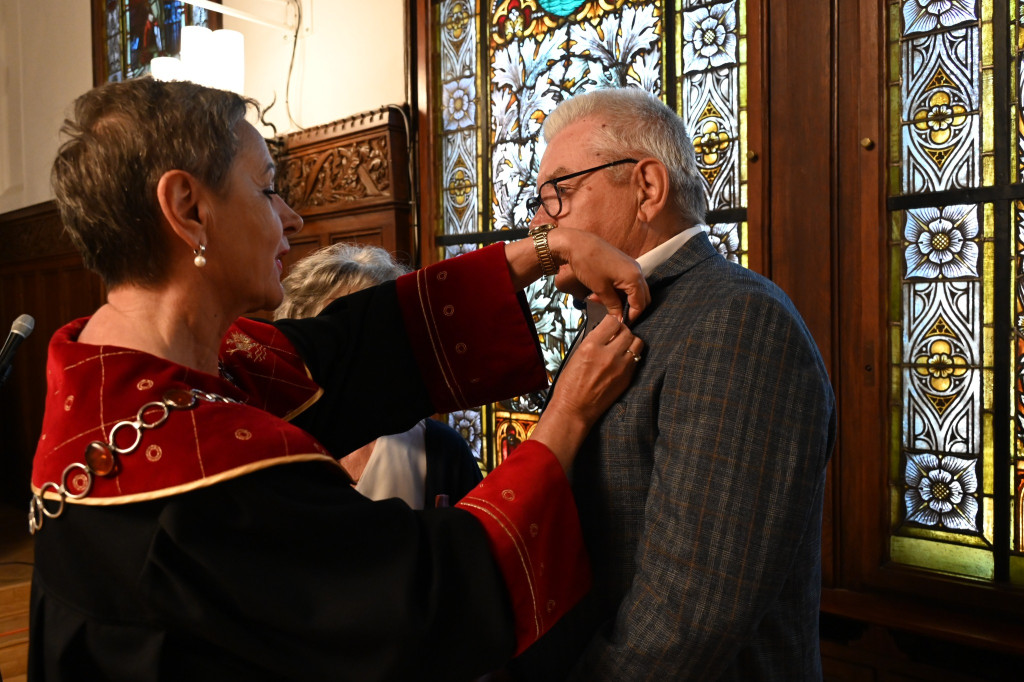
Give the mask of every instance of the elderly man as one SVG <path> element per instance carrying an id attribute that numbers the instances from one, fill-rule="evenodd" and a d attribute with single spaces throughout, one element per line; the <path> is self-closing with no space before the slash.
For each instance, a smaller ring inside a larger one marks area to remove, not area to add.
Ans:
<path id="1" fill-rule="evenodd" d="M 625 680 L 820 680 L 818 633 L 821 522 L 826 465 L 835 439 L 834 397 L 817 346 L 791 301 L 774 283 L 720 256 L 702 229 L 707 202 L 683 121 L 653 96 L 635 89 L 593 91 L 562 103 L 546 120 L 544 132 L 548 145 L 540 167 L 533 232 L 568 226 L 591 230 L 639 261 L 650 287 L 653 302 L 633 328 L 647 346 L 633 383 L 591 432 L 575 464 L 573 484 L 595 573 L 594 590 L 563 622 L 516 661 L 514 672 L 524 679 Z M 559 289 L 581 296 L 587 295 L 564 266 L 554 280 Z M 588 328 L 604 315 L 590 310 Z"/>

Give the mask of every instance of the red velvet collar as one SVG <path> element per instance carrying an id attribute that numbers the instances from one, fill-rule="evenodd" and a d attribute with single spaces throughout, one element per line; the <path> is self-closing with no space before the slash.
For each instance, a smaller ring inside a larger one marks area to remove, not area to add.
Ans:
<path id="1" fill-rule="evenodd" d="M 70 498 L 87 492 L 81 499 L 67 501 L 85 504 L 120 504 L 166 496 L 205 486 L 275 464 L 311 459 L 335 461 L 312 436 L 287 422 L 318 399 L 321 393 L 291 343 L 272 325 L 241 318 L 231 327 L 222 342 L 220 354 L 223 376 L 208 375 L 139 351 L 110 346 L 93 346 L 75 341 L 89 318 L 82 318 L 61 328 L 50 342 L 47 368 L 48 390 L 42 433 L 34 458 L 32 491 L 52 499 L 58 497 L 62 486 Z M 83 466 L 86 449 L 94 440 L 109 444 L 112 430 L 120 423 L 140 420 L 147 425 L 141 429 L 130 425 L 117 427 L 115 447 L 128 449 L 139 434 L 138 445 L 129 452 L 115 455 L 118 467 L 113 476 L 88 475 Z M 194 389 L 238 402 L 199 400 L 189 409 L 169 409 L 166 421 L 152 428 L 163 410 L 155 405 L 139 413 L 143 405 L 162 402 L 168 391 Z"/>

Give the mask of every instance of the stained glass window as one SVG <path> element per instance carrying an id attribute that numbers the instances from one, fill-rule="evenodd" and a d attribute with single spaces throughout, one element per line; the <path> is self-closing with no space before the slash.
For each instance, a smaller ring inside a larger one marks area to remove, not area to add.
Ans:
<path id="1" fill-rule="evenodd" d="M 564 99 L 597 88 L 623 86 L 642 88 L 660 96 L 686 120 L 709 198 L 708 233 L 721 254 L 746 265 L 746 1 L 642 0 L 439 0 L 433 7 L 437 159 L 440 192 L 435 233 L 442 258 L 462 253 L 491 242 L 523 238 L 531 217 L 524 203 L 533 196 L 544 143 L 539 134 L 546 116 Z M 524 395 L 506 402 L 448 415 L 448 421 L 466 436 L 485 470 L 495 467 L 510 449 L 529 435 L 543 405 L 543 395 Z M 527 291 L 549 373 L 555 372 L 581 321 L 579 313 L 549 279 L 537 282 Z"/>
<path id="2" fill-rule="evenodd" d="M 889 0 L 890 64 L 889 204 L 891 260 L 891 431 L 890 488 L 891 511 L 890 558 L 899 563 L 960 576 L 1024 584 L 1021 531 L 1024 514 L 1024 291 L 1018 288 L 1024 261 L 1024 206 L 1017 149 L 1024 148 L 1024 126 L 1020 126 L 1022 36 L 1016 21 L 1024 0 Z"/>
<path id="3" fill-rule="evenodd" d="M 177 0 L 105 0 L 106 70 L 105 81 L 119 81 L 138 77 L 148 74 L 150 61 L 157 56 L 178 56 L 180 50 L 181 26 L 188 25 L 210 26 L 211 17 L 207 10 L 187 5 Z"/>

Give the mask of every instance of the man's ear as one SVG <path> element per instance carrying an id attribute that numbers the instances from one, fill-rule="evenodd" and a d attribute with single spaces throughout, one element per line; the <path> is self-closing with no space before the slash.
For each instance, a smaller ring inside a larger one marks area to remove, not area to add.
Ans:
<path id="1" fill-rule="evenodd" d="M 157 197 L 164 219 L 177 236 L 185 242 L 190 249 L 196 249 L 201 244 L 206 244 L 206 229 L 201 208 L 202 187 L 198 180 L 190 173 L 180 170 L 172 170 L 164 173 L 158 181 L 157 190 Z"/>
<path id="2" fill-rule="evenodd" d="M 642 222 L 650 223 L 665 207 L 669 200 L 670 193 L 668 172 L 666 166 L 658 160 L 648 157 L 639 161 L 634 168 L 634 177 L 637 183 L 637 191 L 639 202 L 637 217 Z"/>

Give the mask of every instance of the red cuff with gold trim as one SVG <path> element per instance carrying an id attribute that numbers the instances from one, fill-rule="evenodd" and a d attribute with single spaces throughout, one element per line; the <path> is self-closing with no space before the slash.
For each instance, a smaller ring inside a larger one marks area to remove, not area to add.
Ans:
<path id="1" fill-rule="evenodd" d="M 399 278 L 396 283 L 400 306 L 425 383 L 429 387 L 436 412 L 446 412 L 458 408 L 471 407 L 541 389 L 548 383 L 534 324 L 519 294 L 513 288 L 503 244 L 495 244 L 421 269 Z"/>
<path id="2" fill-rule="evenodd" d="M 568 481 L 559 463 L 547 447 L 529 439 L 523 443 L 498 467 L 456 505 L 474 514 L 484 526 L 489 537 L 491 548 L 506 581 L 516 620 L 516 656 L 523 652 L 584 596 L 591 586 L 590 564 L 583 543 L 578 514 Z"/>

